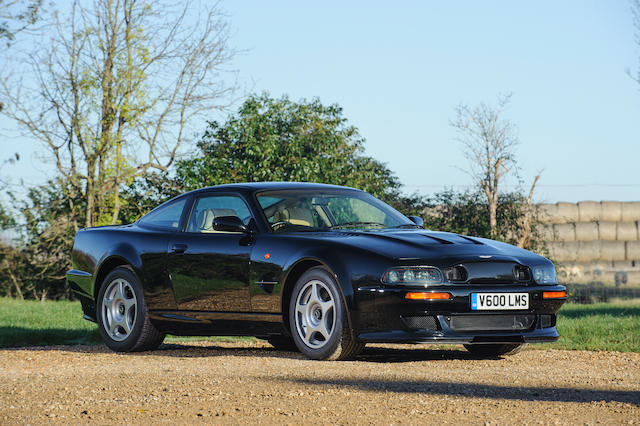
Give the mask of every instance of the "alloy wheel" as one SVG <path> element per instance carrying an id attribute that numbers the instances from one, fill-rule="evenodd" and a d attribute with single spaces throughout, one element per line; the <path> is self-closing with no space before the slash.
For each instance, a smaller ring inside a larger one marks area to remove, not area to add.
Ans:
<path id="1" fill-rule="evenodd" d="M 296 299 L 295 312 L 295 317 L 296 331 L 305 344 L 311 348 L 318 349 L 324 346 L 329 340 L 334 330 L 336 312 L 334 300 L 330 291 L 326 284 L 319 280 L 311 280 L 305 284 L 299 293 Z"/>
<path id="2" fill-rule="evenodd" d="M 103 326 L 110 338 L 116 341 L 124 341 L 131 333 L 135 323 L 137 312 L 137 301 L 134 290 L 129 282 L 121 278 L 117 278 L 110 283 L 104 293 L 102 304 L 102 318 Z"/>

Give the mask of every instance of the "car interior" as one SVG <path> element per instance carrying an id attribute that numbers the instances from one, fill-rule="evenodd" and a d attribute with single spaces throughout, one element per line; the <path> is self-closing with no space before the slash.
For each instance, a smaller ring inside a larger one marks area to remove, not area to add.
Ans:
<path id="1" fill-rule="evenodd" d="M 213 221 L 216 217 L 227 216 L 232 216 L 239 217 L 235 210 L 231 209 L 213 209 L 207 208 L 197 213 L 197 219 L 194 228 L 191 232 L 210 233 L 225 232 L 223 231 L 216 231 L 213 227 Z"/>

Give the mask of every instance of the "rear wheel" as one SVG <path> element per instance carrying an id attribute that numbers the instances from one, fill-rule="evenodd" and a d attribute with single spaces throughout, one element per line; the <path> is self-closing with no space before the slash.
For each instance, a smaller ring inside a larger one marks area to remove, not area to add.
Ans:
<path id="1" fill-rule="evenodd" d="M 351 358 L 358 354 L 363 348 L 364 344 L 357 342 L 353 337 L 348 325 L 347 314 L 338 286 L 331 274 L 323 267 L 314 267 L 303 274 L 295 285 L 290 302 L 289 317 L 291 332 L 296 345 L 303 354 L 312 359 L 327 360 L 342 360 Z"/>
<path id="2" fill-rule="evenodd" d="M 492 356 L 513 355 L 519 353 L 527 344 L 465 344 L 464 347 L 471 353 L 475 355 L 482 356 Z"/>
<path id="3" fill-rule="evenodd" d="M 98 294 L 97 307 L 97 316 L 99 331 L 106 345 L 111 349 L 118 352 L 128 352 L 150 350 L 157 348 L 164 339 L 165 335 L 157 330 L 149 319 L 143 293 L 142 288 L 136 276 L 129 267 L 118 267 L 109 273 L 103 282 Z"/>

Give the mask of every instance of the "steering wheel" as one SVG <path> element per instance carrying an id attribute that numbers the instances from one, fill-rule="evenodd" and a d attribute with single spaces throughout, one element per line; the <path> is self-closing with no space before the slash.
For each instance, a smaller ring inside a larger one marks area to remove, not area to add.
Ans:
<path id="1" fill-rule="evenodd" d="M 286 221 L 279 221 L 272 224 L 271 225 L 273 231 L 277 230 L 290 223 Z"/>

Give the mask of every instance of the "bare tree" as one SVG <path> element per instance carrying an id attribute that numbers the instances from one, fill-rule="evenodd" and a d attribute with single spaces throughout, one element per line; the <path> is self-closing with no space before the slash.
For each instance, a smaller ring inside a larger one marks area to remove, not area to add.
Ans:
<path id="1" fill-rule="evenodd" d="M 463 144 L 465 156 L 468 160 L 470 169 L 469 173 L 486 196 L 489 210 L 489 221 L 492 239 L 498 236 L 497 211 L 501 179 L 511 171 L 516 164 L 514 152 L 519 142 L 514 124 L 503 116 L 504 111 L 511 99 L 511 94 L 498 96 L 497 107 L 481 103 L 473 108 L 461 103 L 455 108 L 456 118 L 450 123 L 457 131 L 459 141 Z M 530 205 L 534 189 L 539 178 L 539 174 L 535 179 L 530 191 L 528 201 Z"/>
<path id="2" fill-rule="evenodd" d="M 4 52 L 6 53 L 18 34 L 33 26 L 39 18 L 41 11 L 42 0 L 0 0 L 0 41 L 4 41 Z M 0 112 L 4 107 L 4 103 L 0 98 Z M 4 62 L 0 57 L 0 63 Z"/>
<path id="3" fill-rule="evenodd" d="M 517 247 L 528 248 L 531 246 L 535 224 L 533 222 L 538 220 L 538 216 L 537 207 L 533 205 L 532 201 L 536 184 L 540 178 L 541 172 L 539 172 L 534 178 L 528 195 L 525 201 L 526 203 L 524 207 L 525 208 L 520 229 L 521 229 L 521 233 L 517 243 Z"/>
<path id="4" fill-rule="evenodd" d="M 41 12 L 42 0 L 0 0 L 0 39 L 6 40 L 6 46 L 9 46 L 17 34 L 25 30 L 37 21 Z"/>
<path id="5" fill-rule="evenodd" d="M 69 202 L 80 194 L 85 201 L 84 226 L 117 223 L 121 207 L 120 186 L 151 169 L 165 170 L 175 161 L 196 117 L 224 106 L 223 101 L 234 85 L 226 84 L 222 74 L 235 53 L 228 45 L 229 33 L 227 21 L 217 4 L 186 2 L 145 2 L 137 0 L 95 0 L 91 3 L 75 1 L 65 17 L 55 13 L 51 16 L 52 30 L 27 58 L 29 74 L 25 76 L 14 74 L 0 78 L 0 95 L 8 102 L 2 112 L 17 122 L 25 133 L 40 140 L 62 176 L 72 186 Z"/>

